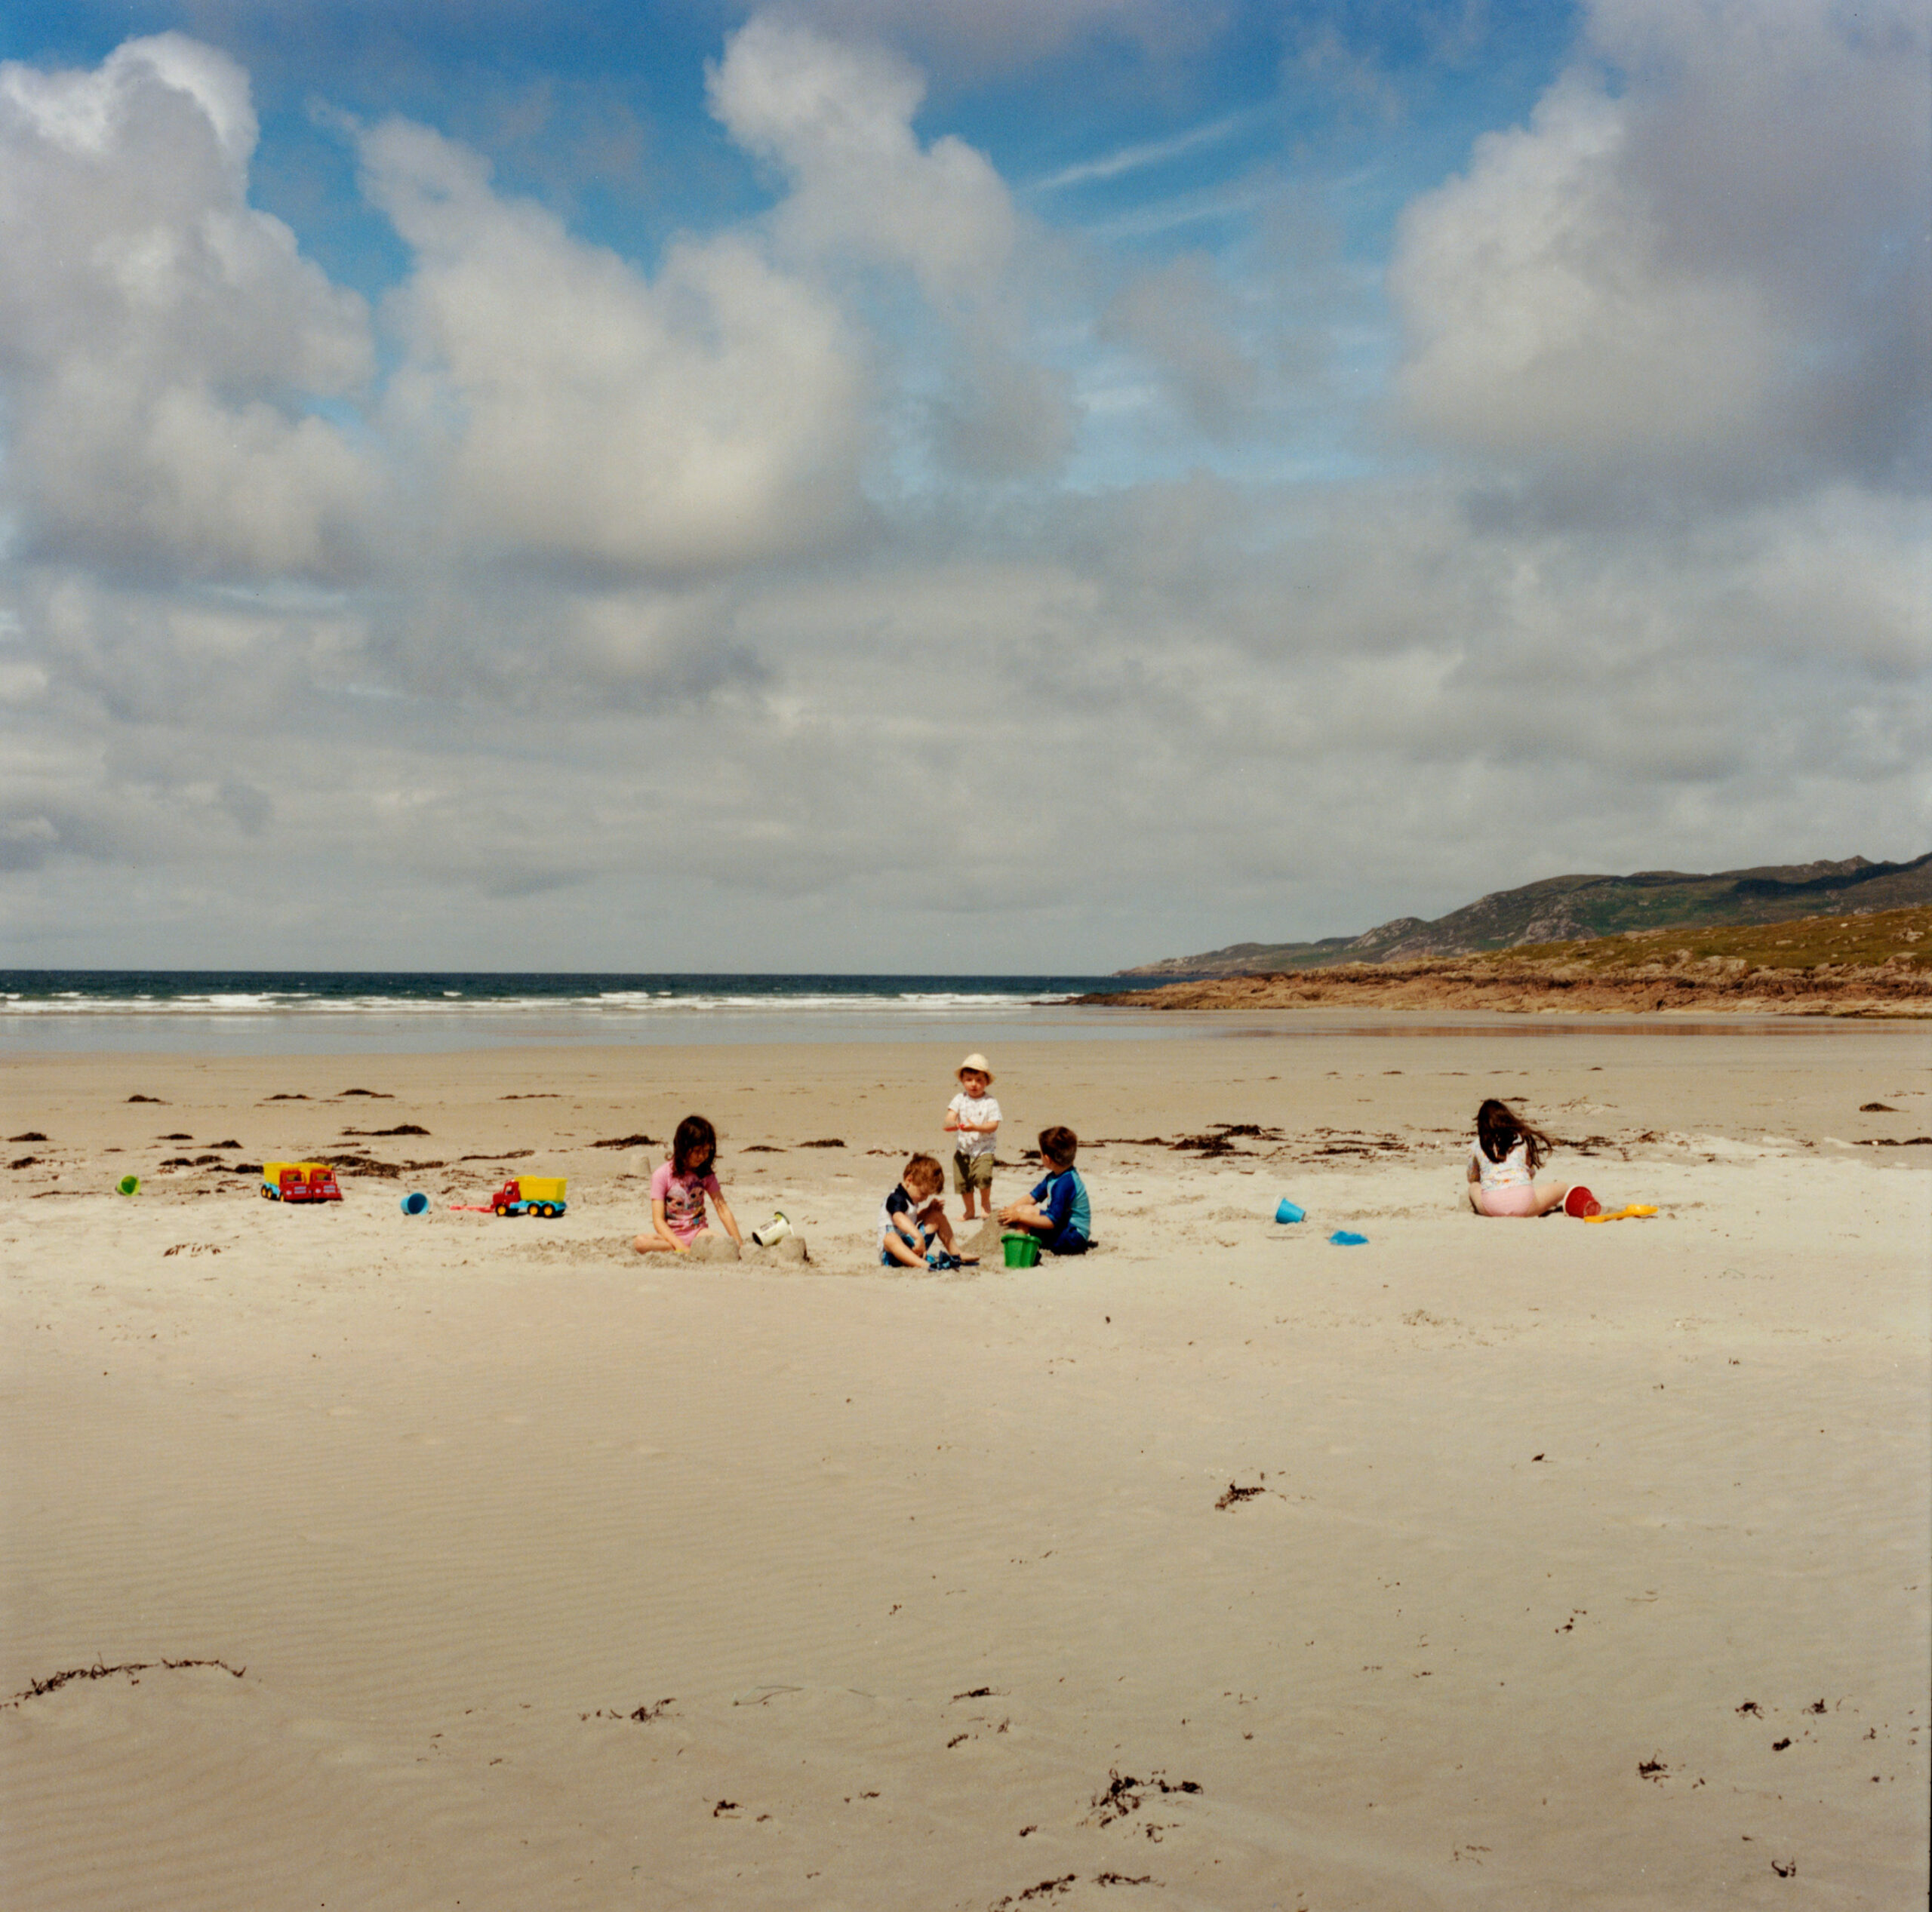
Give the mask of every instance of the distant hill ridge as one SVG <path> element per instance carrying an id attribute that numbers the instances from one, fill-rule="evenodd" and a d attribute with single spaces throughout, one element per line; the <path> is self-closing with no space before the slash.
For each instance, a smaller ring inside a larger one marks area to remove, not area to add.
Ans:
<path id="1" fill-rule="evenodd" d="M 1400 918 L 1357 936 L 1281 944 L 1246 943 L 1121 970 L 1118 976 L 1191 977 L 1258 974 L 1355 963 L 1387 963 L 1478 954 L 1528 945 L 1588 939 L 1637 930 L 1761 923 L 1932 904 L 1932 852 L 1906 863 L 1874 862 L 1860 856 L 1792 866 L 1767 866 L 1703 875 L 1666 871 L 1560 876 L 1488 895 L 1437 920 Z"/>

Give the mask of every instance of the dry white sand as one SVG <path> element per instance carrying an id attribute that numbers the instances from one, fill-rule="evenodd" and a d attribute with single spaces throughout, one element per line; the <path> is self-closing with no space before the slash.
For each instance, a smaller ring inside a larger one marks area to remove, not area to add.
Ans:
<path id="1" fill-rule="evenodd" d="M 82 1057 L 0 1064 L 14 1170 L 0 1178 L 6 1320 L 5 1650 L 5 1901 L 10 1907 L 1914 1907 L 1927 1887 L 1928 1149 L 1857 1145 L 1928 1130 L 1924 1033 L 1863 1027 L 1801 1035 L 1192 1041 L 1013 1046 L 998 1057 L 1008 1155 L 1049 1120 L 1094 1137 L 1176 1137 L 1221 1120 L 1280 1130 L 1217 1161 L 1116 1142 L 1083 1153 L 1104 1251 L 1029 1274 L 893 1277 L 873 1265 L 872 1218 L 907 1147 L 938 1148 L 952 1052 L 869 1047 L 239 1061 Z M 587 1148 L 641 1129 L 660 1137 L 691 1107 L 718 1121 L 727 1191 L 746 1225 L 782 1205 L 811 1241 L 813 1264 L 700 1267 L 629 1254 L 654 1153 Z M 1658 1203 L 1651 1222 L 1481 1222 L 1461 1204 L 1464 1133 L 1477 1099 L 1515 1093 L 1563 1134 L 1607 1138 L 1569 1168 L 1607 1200 Z M 355 1149 L 399 1163 L 529 1148 L 531 1156 L 346 1182 L 339 1210 L 278 1208 L 235 1177 L 154 1166 L 233 1139 L 224 1160 Z M 571 1175 L 570 1213 L 550 1224 L 448 1213 L 519 1166 Z M 425 1221 L 398 1213 L 411 1185 L 438 1197 Z M 1269 1219 L 1283 1193 L 1311 1212 L 1297 1228 Z M 137 1668 L 31 1691 L 69 1668 Z M 428 1136 L 339 1142 L 406 1122 Z"/>

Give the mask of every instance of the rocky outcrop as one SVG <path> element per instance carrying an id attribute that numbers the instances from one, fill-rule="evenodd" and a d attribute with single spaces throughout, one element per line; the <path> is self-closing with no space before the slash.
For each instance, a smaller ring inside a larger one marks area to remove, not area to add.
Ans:
<path id="1" fill-rule="evenodd" d="M 1354 963 L 1307 970 L 1195 979 L 1158 988 L 1080 997 L 1084 1003 L 1146 1010 L 1262 1010 L 1340 1007 L 1577 1013 L 1685 1011 L 1807 1015 L 1932 1016 L 1932 907 L 1716 930 L 1687 936 L 1677 930 L 1634 930 L 1620 936 L 1543 943 L 1511 952 Z"/>
<path id="2" fill-rule="evenodd" d="M 1787 921 L 1860 908 L 1880 911 L 1932 903 L 1932 852 L 1906 863 L 1875 862 L 1862 857 L 1791 866 L 1766 866 L 1706 875 L 1653 870 L 1624 876 L 1583 875 L 1556 877 L 1485 896 L 1438 920 L 1399 918 L 1359 935 L 1287 944 L 1245 943 L 1118 972 L 1122 976 L 1253 975 L 1329 968 L 1355 963 L 1399 964 L 1666 927 L 1678 930 Z"/>

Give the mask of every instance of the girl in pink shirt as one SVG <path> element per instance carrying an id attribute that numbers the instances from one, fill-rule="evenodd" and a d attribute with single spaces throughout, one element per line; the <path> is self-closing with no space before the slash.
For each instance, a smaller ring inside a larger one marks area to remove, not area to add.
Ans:
<path id="1" fill-rule="evenodd" d="M 653 1231 L 638 1234 L 633 1244 L 637 1253 L 687 1252 L 694 1241 L 710 1233 L 705 1207 L 707 1195 L 715 1206 L 718 1220 L 734 1243 L 743 1247 L 743 1237 L 714 1172 L 717 1144 L 712 1124 L 701 1116 L 691 1115 L 680 1123 L 675 1133 L 671 1160 L 658 1167 L 651 1185 Z"/>

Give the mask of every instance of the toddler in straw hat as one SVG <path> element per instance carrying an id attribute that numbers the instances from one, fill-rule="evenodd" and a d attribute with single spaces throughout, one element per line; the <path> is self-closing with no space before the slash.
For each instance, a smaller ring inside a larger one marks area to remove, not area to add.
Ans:
<path id="1" fill-rule="evenodd" d="M 993 1213 L 992 1187 L 996 1134 L 1002 1116 L 998 1103 L 989 1093 L 994 1077 L 985 1056 L 976 1052 L 966 1056 L 956 1072 L 961 1090 L 949 1103 L 943 1127 L 956 1137 L 954 1160 L 955 1186 L 963 1198 L 964 1219 L 976 1219 L 976 1196 L 987 1217 Z"/>

